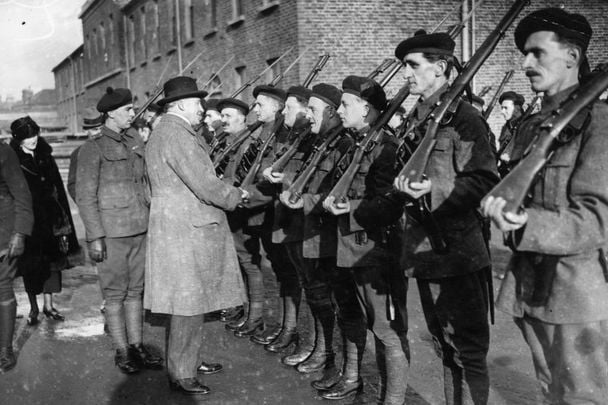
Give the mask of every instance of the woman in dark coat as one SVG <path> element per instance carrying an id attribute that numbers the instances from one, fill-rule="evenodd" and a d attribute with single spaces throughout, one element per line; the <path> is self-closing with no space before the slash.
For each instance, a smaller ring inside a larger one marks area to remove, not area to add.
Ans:
<path id="1" fill-rule="evenodd" d="M 34 226 L 31 237 L 27 238 L 25 251 L 18 264 L 18 273 L 22 276 L 31 307 L 27 322 L 29 326 L 38 323 L 39 309 L 36 296 L 43 292 L 44 300 L 43 314 L 48 318 L 61 321 L 65 318 L 53 306 L 52 293 L 61 292 L 61 271 L 68 266 L 67 254 L 70 247 L 77 250 L 78 246 L 69 246 L 77 240 L 74 234 L 68 202 L 63 183 L 57 166 L 51 154 L 53 148 L 39 135 L 40 127 L 27 115 L 16 120 L 11 125 L 12 139 L 10 144 L 18 156 L 21 168 L 27 181 L 32 197 L 34 216 Z"/>

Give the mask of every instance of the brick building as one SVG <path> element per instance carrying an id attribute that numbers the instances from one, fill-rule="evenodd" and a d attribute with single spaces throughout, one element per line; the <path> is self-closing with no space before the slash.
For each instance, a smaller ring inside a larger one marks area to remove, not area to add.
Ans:
<path id="1" fill-rule="evenodd" d="M 81 53 L 82 93 L 74 104 L 77 110 L 86 105 L 94 105 L 108 86 L 126 86 L 131 88 L 140 105 L 159 83 L 175 75 L 199 54 L 197 60 L 184 73 L 204 83 L 216 70 L 232 57 L 231 63 L 208 89 L 218 88 L 218 95 L 228 95 L 266 67 L 290 47 L 295 47 L 261 82 L 268 82 L 272 76 L 285 70 L 302 51 L 309 49 L 296 66 L 286 74 L 280 86 L 286 87 L 301 82 L 322 53 L 329 51 L 331 58 L 317 79 L 338 85 L 347 74 L 368 74 L 383 58 L 392 57 L 396 44 L 419 28 L 433 29 L 448 13 L 452 12 L 442 28 L 458 22 L 473 4 L 472 0 L 288 0 L 89 0 L 83 6 L 80 17 L 83 23 L 84 43 Z M 513 44 L 513 26 L 475 78 L 473 88 L 478 91 L 485 86 L 494 86 L 485 98 L 490 100 L 506 70 L 515 69 L 515 74 L 506 88 L 518 91 L 531 98 L 527 80 L 520 70 L 521 56 Z M 466 61 L 509 8 L 511 1 L 487 0 L 479 7 L 457 43 L 457 57 Z M 592 67 L 603 59 L 601 53 L 608 43 L 608 33 L 603 23 L 603 17 L 608 11 L 608 3 L 601 0 L 572 0 L 565 4 L 567 10 L 580 12 L 588 18 L 594 30 L 594 39 L 588 50 Z M 543 0 L 534 2 L 524 10 L 524 14 L 542 7 L 561 7 L 561 2 Z M 490 118 L 491 127 L 498 132 L 502 122 L 498 108 Z M 56 78 L 65 74 L 71 55 L 54 69 Z M 404 82 L 399 73 L 388 88 L 390 95 Z M 240 96 L 247 101 L 251 101 L 251 92 L 247 91 Z M 66 83 L 56 79 L 57 89 Z M 60 103 L 71 104 L 59 95 Z"/>

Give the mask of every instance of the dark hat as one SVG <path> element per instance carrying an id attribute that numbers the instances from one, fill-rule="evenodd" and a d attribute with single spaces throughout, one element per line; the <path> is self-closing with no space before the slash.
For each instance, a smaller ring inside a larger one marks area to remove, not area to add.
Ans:
<path id="1" fill-rule="evenodd" d="M 91 107 L 84 109 L 83 116 L 83 129 L 90 129 L 99 127 L 104 124 L 104 116 L 95 109 Z"/>
<path id="2" fill-rule="evenodd" d="M 359 97 L 366 101 L 378 110 L 383 110 L 386 106 L 387 101 L 386 99 L 386 95 L 382 87 L 375 81 L 366 77 L 356 76 L 351 76 L 346 77 L 343 81 L 342 86 L 344 93 L 349 93 Z"/>
<path id="3" fill-rule="evenodd" d="M 157 104 L 162 107 L 168 103 L 186 98 L 203 98 L 209 93 L 198 89 L 195 78 L 183 76 L 179 76 L 169 79 L 163 86 L 164 98 L 158 101 Z"/>
<path id="4" fill-rule="evenodd" d="M 501 103 L 506 100 L 512 100 L 515 105 L 523 106 L 525 100 L 523 96 L 513 91 L 508 91 L 503 93 L 502 93 L 500 97 L 499 98 L 499 103 Z"/>
<path id="5" fill-rule="evenodd" d="M 220 112 L 220 109 L 218 108 L 218 104 L 220 100 L 220 99 L 215 98 L 211 98 L 211 99 L 206 100 L 206 110 L 214 110 Z"/>
<path id="6" fill-rule="evenodd" d="M 315 97 L 323 101 L 329 105 L 337 109 L 340 104 L 341 99 L 342 95 L 342 91 L 336 87 L 332 85 L 324 83 L 320 83 L 312 87 L 312 92 L 310 97 Z"/>
<path id="7" fill-rule="evenodd" d="M 217 104 L 217 109 L 220 113 L 224 108 L 234 108 L 241 111 L 245 116 L 249 113 L 249 106 L 244 102 L 238 99 L 234 98 L 226 98 L 218 101 Z"/>
<path id="8" fill-rule="evenodd" d="M 436 33 L 426 34 L 426 31 L 422 30 L 418 30 L 413 36 L 399 43 L 395 50 L 395 55 L 400 62 L 407 54 L 419 52 L 452 56 L 455 46 L 454 40 L 446 33 Z"/>
<path id="9" fill-rule="evenodd" d="M 102 96 L 97 105 L 97 110 L 102 113 L 105 113 L 109 111 L 112 111 L 118 108 L 131 103 L 133 98 L 130 90 L 125 88 L 118 88 L 106 87 L 106 93 Z"/>
<path id="10" fill-rule="evenodd" d="M 146 128 L 144 127 L 149 127 L 149 125 L 146 120 L 140 117 L 139 117 L 130 125 L 133 127 L 137 129 Z"/>
<path id="11" fill-rule="evenodd" d="M 403 114 L 401 115 L 405 114 L 405 108 L 403 106 L 399 106 L 396 111 L 396 113 Z"/>
<path id="12" fill-rule="evenodd" d="M 40 128 L 36 122 L 28 115 L 23 117 L 19 118 L 11 123 L 10 127 L 13 138 L 19 141 L 38 135 L 40 132 Z"/>
<path id="13" fill-rule="evenodd" d="M 147 110 L 151 111 L 155 113 L 161 113 L 162 111 L 162 107 L 156 103 L 152 102 L 153 103 L 150 103 L 147 109 Z"/>
<path id="14" fill-rule="evenodd" d="M 546 8 L 532 12 L 520 21 L 515 31 L 514 37 L 516 45 L 521 52 L 523 52 L 526 40 L 533 33 L 540 31 L 549 31 L 554 32 L 564 38 L 572 41 L 582 47 L 585 52 L 592 35 L 592 30 L 586 18 L 579 14 L 569 13 L 559 8 Z"/>
<path id="15" fill-rule="evenodd" d="M 282 89 L 278 88 L 268 85 L 259 85 L 254 88 L 253 93 L 254 98 L 257 98 L 258 95 L 261 94 L 274 98 L 282 102 L 284 102 L 286 98 L 286 93 Z"/>
<path id="16" fill-rule="evenodd" d="M 477 104 L 482 106 L 485 104 L 485 100 L 481 97 L 475 94 L 472 94 L 471 99 L 471 100 L 473 104 Z"/>
<path id="17" fill-rule="evenodd" d="M 286 97 L 293 96 L 301 102 L 307 102 L 312 92 L 311 90 L 303 86 L 299 85 L 297 86 L 293 86 L 288 89 L 286 93 Z"/>

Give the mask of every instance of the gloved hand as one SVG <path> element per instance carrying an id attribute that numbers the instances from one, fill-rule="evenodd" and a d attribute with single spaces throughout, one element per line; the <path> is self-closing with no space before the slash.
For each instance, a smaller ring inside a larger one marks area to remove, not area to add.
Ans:
<path id="1" fill-rule="evenodd" d="M 14 258 L 19 256 L 23 254 L 25 249 L 25 243 L 26 235 L 16 232 L 11 237 L 8 244 L 8 256 L 7 254 L 8 259 Z"/>
<path id="2" fill-rule="evenodd" d="M 66 254 L 68 251 L 69 247 L 68 238 L 66 235 L 63 235 L 59 237 L 58 240 L 59 249 L 61 253 Z"/>
<path id="3" fill-rule="evenodd" d="M 88 243 L 88 248 L 89 256 L 93 261 L 98 262 L 102 262 L 107 258 L 107 254 L 105 240 L 104 238 L 99 238 Z"/>

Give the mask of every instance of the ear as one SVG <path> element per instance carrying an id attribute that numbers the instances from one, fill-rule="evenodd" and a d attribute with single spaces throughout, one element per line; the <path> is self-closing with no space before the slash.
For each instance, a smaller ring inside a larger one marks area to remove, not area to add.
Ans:
<path id="1" fill-rule="evenodd" d="M 447 63 L 445 60 L 441 59 L 434 64 L 435 67 L 434 72 L 436 77 L 440 77 L 444 75 L 444 73 L 447 68 Z"/>
<path id="2" fill-rule="evenodd" d="M 576 47 L 571 46 L 567 48 L 567 54 L 566 65 L 569 69 L 570 68 L 578 66 L 582 56 L 581 53 L 580 49 Z"/>
<path id="3" fill-rule="evenodd" d="M 369 104 L 365 103 L 364 108 L 364 110 L 363 117 L 367 117 L 368 116 L 370 112 L 370 108 Z"/>

